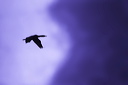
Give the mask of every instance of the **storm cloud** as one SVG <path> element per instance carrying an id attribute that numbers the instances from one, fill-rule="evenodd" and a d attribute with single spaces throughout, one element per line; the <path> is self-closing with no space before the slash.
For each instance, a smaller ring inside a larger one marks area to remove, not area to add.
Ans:
<path id="1" fill-rule="evenodd" d="M 53 4 L 50 9 L 51 15 L 55 21 L 59 23 L 60 25 L 65 27 L 65 29 L 70 35 L 72 42 L 72 48 L 69 54 L 68 58 L 58 71 L 54 77 L 53 81 L 50 85 L 127 85 L 128 83 L 128 5 L 127 7 L 128 2 L 125 0 L 103 0 L 105 1 L 99 0 L 69 0 L 71 1 L 65 0 L 60 0 L 57 2 Z"/>

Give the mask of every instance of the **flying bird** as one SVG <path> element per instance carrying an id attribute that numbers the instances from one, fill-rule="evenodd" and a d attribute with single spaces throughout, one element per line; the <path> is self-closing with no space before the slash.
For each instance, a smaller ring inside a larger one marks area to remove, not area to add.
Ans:
<path id="1" fill-rule="evenodd" d="M 43 47 L 40 40 L 37 38 L 42 37 L 46 37 L 46 35 L 34 35 L 27 37 L 24 39 L 22 40 L 25 40 L 26 43 L 30 43 L 31 40 L 33 40 L 36 45 L 40 48 L 44 48 Z"/>

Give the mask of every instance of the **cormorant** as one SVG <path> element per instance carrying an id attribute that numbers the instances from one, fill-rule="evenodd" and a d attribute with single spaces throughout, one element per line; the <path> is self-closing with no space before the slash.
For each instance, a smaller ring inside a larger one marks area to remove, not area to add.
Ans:
<path id="1" fill-rule="evenodd" d="M 30 43 L 31 40 L 33 40 L 36 45 L 40 48 L 44 48 L 43 47 L 40 40 L 39 41 L 38 37 L 46 37 L 46 35 L 34 35 L 27 37 L 24 39 L 22 40 L 25 40 L 26 43 Z"/>

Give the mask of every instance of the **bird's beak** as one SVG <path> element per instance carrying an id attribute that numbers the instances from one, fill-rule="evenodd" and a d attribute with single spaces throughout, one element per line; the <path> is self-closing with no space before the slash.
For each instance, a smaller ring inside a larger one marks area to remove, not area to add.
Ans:
<path id="1" fill-rule="evenodd" d="M 25 40 L 27 39 L 22 39 Z"/>

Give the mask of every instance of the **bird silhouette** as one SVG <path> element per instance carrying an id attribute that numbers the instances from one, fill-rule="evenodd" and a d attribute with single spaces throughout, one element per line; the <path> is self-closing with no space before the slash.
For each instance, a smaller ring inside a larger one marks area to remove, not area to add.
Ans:
<path id="1" fill-rule="evenodd" d="M 44 48 L 43 47 L 40 40 L 37 38 L 42 37 L 46 37 L 46 35 L 34 35 L 27 37 L 24 39 L 22 40 L 25 40 L 26 43 L 30 43 L 31 40 L 33 40 L 36 45 L 40 48 Z"/>

